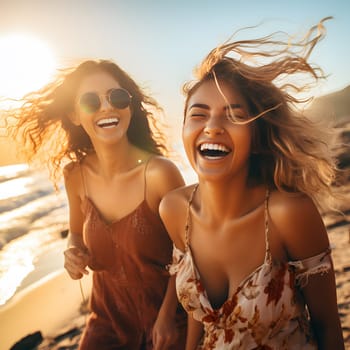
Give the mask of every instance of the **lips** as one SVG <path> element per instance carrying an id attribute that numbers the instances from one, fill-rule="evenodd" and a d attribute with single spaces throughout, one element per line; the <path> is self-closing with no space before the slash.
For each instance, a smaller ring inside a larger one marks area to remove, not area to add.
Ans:
<path id="1" fill-rule="evenodd" d="M 111 128 L 117 126 L 119 122 L 119 119 L 117 118 L 103 118 L 96 122 L 97 126 L 98 126 L 102 128 Z"/>
<path id="2" fill-rule="evenodd" d="M 198 148 L 200 155 L 208 159 L 219 159 L 227 156 L 231 151 L 231 149 L 224 145 L 219 143 L 202 143 Z"/>

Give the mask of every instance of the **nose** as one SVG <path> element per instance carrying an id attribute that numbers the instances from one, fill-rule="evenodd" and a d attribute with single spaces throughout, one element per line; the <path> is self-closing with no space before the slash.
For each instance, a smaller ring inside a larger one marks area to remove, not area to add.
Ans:
<path id="1" fill-rule="evenodd" d="M 224 129 L 221 124 L 220 120 L 219 119 L 221 118 L 210 117 L 205 125 L 204 132 L 206 135 L 211 137 L 223 134 L 224 133 Z"/>
<path id="2" fill-rule="evenodd" d="M 100 110 L 107 110 L 111 108 L 112 108 L 112 107 L 107 96 L 105 95 L 101 95 L 100 98 Z"/>

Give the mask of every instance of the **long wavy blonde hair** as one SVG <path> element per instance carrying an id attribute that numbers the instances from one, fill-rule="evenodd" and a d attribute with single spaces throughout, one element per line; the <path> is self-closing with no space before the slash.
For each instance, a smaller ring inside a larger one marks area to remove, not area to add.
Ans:
<path id="1" fill-rule="evenodd" d="M 229 41 L 213 49 L 195 70 L 195 79 L 186 83 L 183 87 L 185 98 L 185 112 L 190 97 L 205 81 L 214 80 L 220 90 L 220 82 L 225 82 L 238 89 L 247 102 L 250 116 L 244 123 L 251 123 L 253 132 L 249 177 L 250 183 L 265 183 L 272 188 L 289 192 L 302 192 L 310 196 L 321 209 L 334 208 L 334 195 L 331 185 L 335 182 L 337 171 L 336 157 L 333 150 L 328 143 L 333 133 L 329 126 L 324 127 L 305 117 L 302 109 L 296 106 L 306 102 L 305 97 L 297 97 L 295 93 L 307 92 L 310 87 L 310 80 L 303 80 L 311 77 L 313 82 L 325 78 L 323 71 L 309 63 L 309 58 L 315 46 L 325 35 L 324 21 L 330 17 L 322 20 L 310 29 L 305 37 L 296 41 L 284 33 L 279 32 L 254 40 Z M 239 123 L 243 121 L 232 120 Z"/>
<path id="2" fill-rule="evenodd" d="M 69 115 L 74 112 L 74 102 L 79 85 L 86 76 L 99 71 L 107 72 L 124 88 L 132 95 L 132 117 L 127 134 L 131 143 L 138 147 L 154 154 L 167 155 L 170 150 L 163 129 L 165 125 L 161 120 L 162 110 L 156 101 L 151 97 L 145 94 L 132 78 L 116 64 L 107 60 L 87 60 L 72 68 L 65 69 L 60 72 L 55 80 L 38 91 L 27 94 L 21 101 L 21 107 L 11 109 L 6 112 L 7 127 L 9 135 L 16 139 L 22 146 L 22 152 L 28 162 L 39 159 L 39 163 L 48 165 L 52 179 L 56 182 L 61 175 L 62 161 L 67 160 L 79 161 L 87 154 L 94 151 L 90 138 L 82 127 L 73 124 Z"/>

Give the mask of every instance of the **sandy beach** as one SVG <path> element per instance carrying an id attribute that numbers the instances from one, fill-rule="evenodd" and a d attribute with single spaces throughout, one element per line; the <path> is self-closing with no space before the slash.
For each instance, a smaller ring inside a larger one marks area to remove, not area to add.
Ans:
<path id="1" fill-rule="evenodd" d="M 30 286 L 16 294 L 5 306 L 0 309 L 0 350 L 7 350 L 24 336 L 40 331 L 45 340 L 45 344 L 50 344 L 55 337 L 64 332 L 66 328 L 71 329 L 82 317 L 82 322 L 78 324 L 82 327 L 85 321 L 81 308 L 83 298 L 81 292 L 79 282 L 71 279 L 63 268 L 59 270 L 51 273 Z M 87 276 L 82 281 L 82 288 L 87 298 L 91 285 L 91 278 Z M 29 350 L 33 348 L 29 345 L 21 349 Z M 42 347 L 49 349 L 50 347 Z"/>
<path id="2" fill-rule="evenodd" d="M 342 209 L 344 216 L 338 215 L 328 215 L 324 216 L 324 221 L 328 230 L 330 242 L 332 247 L 332 252 L 336 281 L 338 304 L 338 308 L 342 326 L 346 349 L 350 349 L 350 185 L 346 185 L 343 192 L 347 198 L 345 205 Z"/>
<path id="3" fill-rule="evenodd" d="M 330 230 L 330 239 L 333 246 L 333 256 L 337 286 L 338 306 L 346 348 L 346 349 L 350 349 L 350 260 L 349 256 L 350 246 L 350 224 Z"/>

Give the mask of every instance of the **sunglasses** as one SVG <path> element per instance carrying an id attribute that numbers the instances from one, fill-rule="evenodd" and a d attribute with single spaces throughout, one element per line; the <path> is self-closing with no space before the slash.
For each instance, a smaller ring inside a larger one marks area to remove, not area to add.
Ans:
<path id="1" fill-rule="evenodd" d="M 124 89 L 120 88 L 113 88 L 104 95 L 109 103 L 113 108 L 120 109 L 124 109 L 129 106 L 130 106 L 132 97 L 128 91 Z M 104 96 L 95 92 L 87 92 L 82 95 L 79 99 L 78 103 L 80 108 L 86 113 L 91 114 L 96 112 L 100 109 L 101 105 L 101 100 L 100 96 Z"/>

